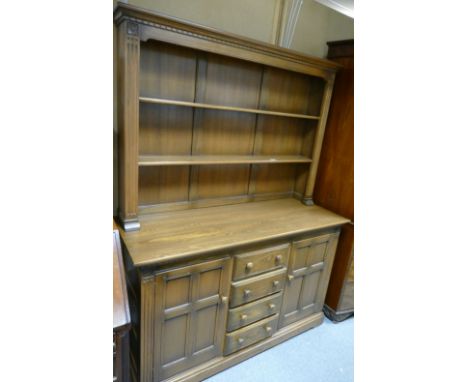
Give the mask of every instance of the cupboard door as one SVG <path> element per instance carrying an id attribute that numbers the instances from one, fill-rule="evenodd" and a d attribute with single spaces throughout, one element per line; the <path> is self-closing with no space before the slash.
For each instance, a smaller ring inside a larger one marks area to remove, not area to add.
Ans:
<path id="1" fill-rule="evenodd" d="M 294 242 L 292 248 L 289 265 L 286 285 L 284 295 L 280 323 L 280 328 L 294 322 L 314 313 L 321 312 L 325 296 L 337 243 L 339 232 L 334 233 Z"/>
<path id="2" fill-rule="evenodd" d="M 228 257 L 164 272 L 157 275 L 155 279 L 155 299 L 160 299 L 157 303 L 156 324 L 155 346 L 156 350 L 154 357 L 156 377 L 152 380 L 162 380 L 202 363 L 222 354 L 222 346 L 225 333 L 226 316 L 228 307 L 227 298 L 229 291 L 231 268 L 231 261 Z"/>

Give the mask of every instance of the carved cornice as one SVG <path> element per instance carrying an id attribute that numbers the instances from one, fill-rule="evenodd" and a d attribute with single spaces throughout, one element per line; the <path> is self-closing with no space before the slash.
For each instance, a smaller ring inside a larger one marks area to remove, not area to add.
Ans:
<path id="1" fill-rule="evenodd" d="M 318 69 L 330 72 L 335 72 L 342 66 L 334 62 L 299 53 L 270 44 L 239 36 L 229 33 L 216 30 L 155 12 L 151 12 L 137 7 L 119 3 L 114 12 L 114 20 L 117 26 L 124 21 L 129 21 L 178 34 L 194 38 L 245 50 L 296 63 L 312 66 Z"/>

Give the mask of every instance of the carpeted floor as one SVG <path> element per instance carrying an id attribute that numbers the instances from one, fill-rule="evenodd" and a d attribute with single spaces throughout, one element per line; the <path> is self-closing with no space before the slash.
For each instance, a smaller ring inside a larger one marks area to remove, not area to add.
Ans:
<path id="1" fill-rule="evenodd" d="M 320 326 L 295 337 L 212 377 L 206 380 L 210 382 L 291 382 L 353 382 L 353 361 L 354 317 L 339 323 L 335 324 L 327 319 Z"/>

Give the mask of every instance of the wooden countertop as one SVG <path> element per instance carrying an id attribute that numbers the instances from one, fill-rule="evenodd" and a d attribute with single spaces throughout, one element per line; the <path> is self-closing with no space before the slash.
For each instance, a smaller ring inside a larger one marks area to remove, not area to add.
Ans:
<path id="1" fill-rule="evenodd" d="M 114 330 L 122 328 L 130 324 L 130 317 L 128 301 L 125 279 L 125 271 L 123 268 L 122 253 L 121 255 L 119 232 L 116 228 L 113 232 L 113 326 Z"/>
<path id="2" fill-rule="evenodd" d="M 231 247 L 259 242 L 265 240 L 274 239 L 319 229 L 335 227 L 350 221 L 318 206 L 306 206 L 296 199 L 282 199 L 179 211 L 140 216 L 141 230 L 132 232 L 125 232 L 121 229 L 121 234 L 134 264 L 138 267 L 168 262 L 192 257 L 203 253 L 226 249 Z"/>

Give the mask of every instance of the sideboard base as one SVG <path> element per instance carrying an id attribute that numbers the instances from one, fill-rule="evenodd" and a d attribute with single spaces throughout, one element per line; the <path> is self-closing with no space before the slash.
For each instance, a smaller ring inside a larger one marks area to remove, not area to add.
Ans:
<path id="1" fill-rule="evenodd" d="M 196 382 L 201 381 L 207 378 L 239 363 L 272 347 L 293 337 L 317 326 L 321 324 L 324 320 L 323 312 L 313 314 L 309 317 L 295 323 L 289 325 L 277 331 L 274 335 L 267 339 L 231 355 L 226 357 L 219 357 L 186 372 L 177 375 L 166 380 L 168 382 Z"/>

